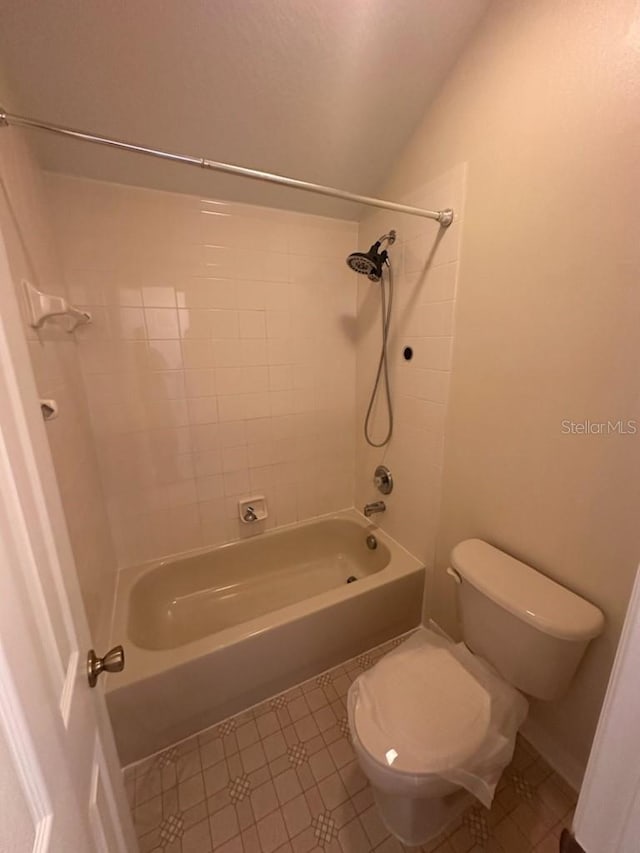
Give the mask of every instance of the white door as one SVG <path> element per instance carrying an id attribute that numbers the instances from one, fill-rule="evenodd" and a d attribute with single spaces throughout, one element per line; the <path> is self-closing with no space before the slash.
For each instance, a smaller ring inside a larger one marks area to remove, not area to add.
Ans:
<path id="1" fill-rule="evenodd" d="M 79 591 L 75 568 L 25 340 L 3 241 L 0 237 L 0 853 L 133 853 L 137 848 L 101 687 L 90 689 L 86 674 L 86 656 L 92 644 Z"/>
<path id="2" fill-rule="evenodd" d="M 640 848 L 640 682 L 638 676 L 640 661 L 640 569 L 636 579 L 586 772 L 576 810 L 574 829 L 576 839 L 587 853 L 636 853 Z"/>

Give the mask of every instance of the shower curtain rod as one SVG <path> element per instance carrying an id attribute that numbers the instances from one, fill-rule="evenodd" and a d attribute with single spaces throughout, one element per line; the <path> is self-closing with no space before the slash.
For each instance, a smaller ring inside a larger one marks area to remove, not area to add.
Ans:
<path id="1" fill-rule="evenodd" d="M 330 187 L 236 165 L 224 163 L 203 158 L 169 152 L 98 135 L 6 112 L 0 106 L 0 126 L 17 126 L 42 130 L 63 136 L 149 156 L 215 171 L 275 184 L 356 203 L 435 220 L 443 227 L 448 227 L 453 222 L 453 209 L 433 211 L 381 199 L 364 196 Z"/>

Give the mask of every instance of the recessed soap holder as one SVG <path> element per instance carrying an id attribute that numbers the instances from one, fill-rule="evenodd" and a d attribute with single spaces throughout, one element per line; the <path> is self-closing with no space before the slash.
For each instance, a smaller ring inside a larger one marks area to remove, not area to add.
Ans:
<path id="1" fill-rule="evenodd" d="M 259 495 L 243 499 L 238 501 L 238 506 L 240 521 L 246 524 L 250 524 L 265 520 L 268 516 L 268 512 L 266 500 L 263 495 Z"/>

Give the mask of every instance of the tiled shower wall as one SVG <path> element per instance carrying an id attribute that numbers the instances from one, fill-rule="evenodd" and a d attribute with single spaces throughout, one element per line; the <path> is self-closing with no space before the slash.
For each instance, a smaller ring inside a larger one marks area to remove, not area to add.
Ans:
<path id="1" fill-rule="evenodd" d="M 405 203 L 430 209 L 454 208 L 454 224 L 443 230 L 435 221 L 378 211 L 368 213 L 360 224 L 360 246 L 366 248 L 381 235 L 393 228 L 397 230 L 397 241 L 389 250 L 394 276 L 394 297 L 389 354 L 390 377 L 395 417 L 393 438 L 385 448 L 372 448 L 365 443 L 360 424 L 364 420 L 380 350 L 380 286 L 372 284 L 362 277 L 359 286 L 357 377 L 357 406 L 358 410 L 356 495 L 358 506 L 380 497 L 372 484 L 374 470 L 379 463 L 390 467 L 396 485 L 392 494 L 385 498 L 387 510 L 375 520 L 398 541 L 424 562 L 428 569 L 433 566 L 435 541 L 440 506 L 445 419 L 450 379 L 459 248 L 464 204 L 466 168 L 460 165 L 402 199 Z M 387 418 L 384 406 L 377 404 L 373 421 L 373 439 L 379 441 L 386 431 Z M 408 346 L 413 353 L 409 361 L 404 358 L 404 351 Z"/>
<path id="2" fill-rule="evenodd" d="M 70 298 L 92 312 L 94 322 L 78 332 L 80 358 L 119 566 L 229 540 L 352 505 L 354 477 L 354 420 L 356 279 L 345 265 L 345 256 L 356 247 L 358 226 L 354 223 L 53 175 L 46 182 Z M 270 518 L 254 526 L 244 525 L 238 519 L 238 499 L 265 494 Z"/>
<path id="3" fill-rule="evenodd" d="M 24 322 L 24 329 L 38 392 L 44 398 L 54 398 L 59 406 L 59 416 L 45 425 L 61 495 L 82 594 L 92 637 L 97 648 L 105 648 L 108 640 L 116 572 L 115 558 L 101 485 L 75 340 L 60 321 L 49 323 L 37 332 Z M 22 131 L 13 128 L 3 131 L 0 137 L 0 226 L 7 250 L 12 276 L 22 305 L 21 279 L 25 278 L 37 287 L 52 294 L 67 295 L 48 218 L 40 170 L 34 160 Z M 32 417 L 41 418 L 40 411 L 35 410 Z"/>

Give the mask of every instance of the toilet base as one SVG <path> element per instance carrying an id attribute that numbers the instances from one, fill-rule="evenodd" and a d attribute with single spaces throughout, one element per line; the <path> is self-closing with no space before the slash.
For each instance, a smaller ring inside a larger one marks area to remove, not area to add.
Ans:
<path id="1" fill-rule="evenodd" d="M 408 846 L 418 846 L 431 840 L 450 826 L 475 799 L 465 789 L 459 789 L 446 796 L 427 798 L 413 798 L 392 794 L 372 786 L 374 797 L 382 822 L 390 832 L 404 844 Z"/>

